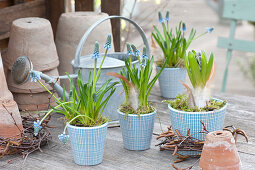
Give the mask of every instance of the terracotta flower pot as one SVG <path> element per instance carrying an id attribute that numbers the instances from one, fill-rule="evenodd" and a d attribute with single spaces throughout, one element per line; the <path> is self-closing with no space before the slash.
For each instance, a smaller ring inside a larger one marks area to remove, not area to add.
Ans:
<path id="1" fill-rule="evenodd" d="M 0 136 L 6 138 L 17 138 L 21 137 L 21 131 L 23 131 L 23 127 L 22 122 L 17 104 L 16 103 L 14 100 L 4 99 L 0 101 L 1 102 L 0 109 Z M 15 125 L 14 121 L 16 122 L 17 126 Z"/>
<path id="2" fill-rule="evenodd" d="M 7 84 L 5 78 L 2 61 L 1 57 L 1 53 L 0 56 L 0 89 L 1 87 L 0 94 L 0 103 L 1 101 L 0 108 L 0 136 L 5 138 L 12 137 L 16 138 L 20 137 L 20 131 L 23 131 L 22 121 L 20 115 L 17 104 L 16 103 L 13 99 L 13 97 L 11 93 L 8 89 Z M 16 126 L 14 122 L 14 120 L 16 122 Z"/>
<path id="3" fill-rule="evenodd" d="M 241 162 L 236 148 L 234 139 L 231 133 L 227 131 L 215 131 L 207 134 L 206 138 L 206 142 L 205 142 L 200 160 L 200 168 L 203 170 L 239 170 Z"/>
<path id="4" fill-rule="evenodd" d="M 31 110 L 29 111 L 38 110 L 47 110 L 49 105 L 49 104 L 52 106 L 56 106 L 56 102 L 54 98 L 46 91 L 47 92 L 35 93 L 13 93 L 14 99 L 17 103 L 19 107 L 20 110 Z M 49 98 L 51 97 L 50 103 L 49 102 Z M 56 93 L 53 95 L 57 95 Z"/>
<path id="5" fill-rule="evenodd" d="M 4 72 L 3 63 L 2 64 L 1 52 L 0 55 L 0 88 L 1 86 L 0 95 L 0 100 L 6 99 L 13 100 L 13 98 L 12 94 L 9 90 L 7 84 Z"/>
<path id="6" fill-rule="evenodd" d="M 73 59 L 75 55 L 76 49 L 80 40 L 89 27 L 97 21 L 108 16 L 109 15 L 105 13 L 89 12 L 71 12 L 69 13 L 63 13 L 60 18 L 58 24 L 56 36 L 56 40 L 55 40 L 58 53 L 60 62 L 59 68 L 58 66 L 60 76 L 61 75 L 65 75 L 65 72 L 73 73 L 73 69 L 71 64 L 70 64 Z M 110 20 L 104 22 L 98 27 L 95 30 L 94 29 L 86 42 L 86 44 L 83 49 L 82 55 L 89 55 L 93 53 L 95 41 L 97 41 L 101 44 L 105 44 L 106 38 L 109 33 L 112 33 Z M 61 80 L 61 85 L 64 85 L 69 89 L 69 80 Z M 114 52 L 114 47 L 112 43 L 112 47 L 109 52 Z M 99 52 L 104 52 L 105 48 L 101 47 Z"/>
<path id="7" fill-rule="evenodd" d="M 48 20 L 41 18 L 32 17 L 30 18 L 21 18 L 13 21 L 11 28 L 7 54 L 3 61 L 10 71 L 12 66 L 12 65 L 19 56 L 28 56 L 33 63 L 34 70 L 43 71 L 50 70 L 55 68 L 58 66 L 59 62 L 57 53 L 52 30 L 50 22 Z"/>

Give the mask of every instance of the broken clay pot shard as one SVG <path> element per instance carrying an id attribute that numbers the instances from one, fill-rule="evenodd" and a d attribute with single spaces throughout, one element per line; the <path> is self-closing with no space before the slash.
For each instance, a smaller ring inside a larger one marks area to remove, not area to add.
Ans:
<path id="1" fill-rule="evenodd" d="M 4 71 L 1 57 L 1 53 L 0 55 L 0 103 L 0 137 L 7 138 L 17 138 L 21 137 L 21 133 L 23 130 L 22 122 L 20 114 L 18 108 L 17 104 L 13 99 L 13 97 L 11 93 L 8 89 L 4 73 Z"/>

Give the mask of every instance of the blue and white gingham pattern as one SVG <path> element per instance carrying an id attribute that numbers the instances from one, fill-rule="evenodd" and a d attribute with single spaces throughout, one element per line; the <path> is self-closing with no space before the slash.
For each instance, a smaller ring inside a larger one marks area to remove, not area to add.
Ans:
<path id="1" fill-rule="evenodd" d="M 187 134 L 187 130 L 190 129 L 190 133 L 193 137 L 198 139 L 204 141 L 206 137 L 206 133 L 196 133 L 202 131 L 203 131 L 203 125 L 199 122 L 201 121 L 205 124 L 206 128 L 209 132 L 215 131 L 224 129 L 223 128 L 224 122 L 226 109 L 226 105 L 222 108 L 218 110 L 207 112 L 186 112 L 173 109 L 169 104 L 168 107 L 170 111 L 170 117 L 171 123 L 173 130 L 177 129 L 181 134 L 181 135 L 186 136 Z M 198 153 L 193 151 L 189 152 L 185 151 L 186 152 L 178 152 L 179 154 L 188 155 L 195 155 Z"/>
<path id="2" fill-rule="evenodd" d="M 154 122 L 156 111 L 156 109 L 154 112 L 147 114 L 143 114 L 139 116 L 135 114 L 129 114 L 125 119 L 125 114 L 121 112 L 118 110 L 120 117 L 120 125 L 122 133 L 122 136 L 124 144 L 124 148 L 128 149 L 129 150 L 145 150 L 150 148 L 153 130 L 154 126 Z"/>
<path id="3" fill-rule="evenodd" d="M 95 165 L 101 163 L 103 158 L 104 148 L 105 143 L 106 139 L 107 127 L 108 123 L 103 124 L 103 125 L 95 127 L 78 127 L 68 124 L 67 128 L 70 137 L 71 145 L 72 150 L 75 163 L 79 165 Z"/>
<path id="4" fill-rule="evenodd" d="M 185 82 L 186 76 L 186 70 L 183 68 L 164 68 L 164 69 L 159 77 L 159 83 L 160 87 L 161 95 L 166 98 L 177 98 L 175 97 L 179 94 L 183 94 L 184 90 L 184 88 L 179 81 L 180 80 L 184 82 Z M 157 71 L 158 71 L 162 68 L 158 67 L 157 66 Z"/>

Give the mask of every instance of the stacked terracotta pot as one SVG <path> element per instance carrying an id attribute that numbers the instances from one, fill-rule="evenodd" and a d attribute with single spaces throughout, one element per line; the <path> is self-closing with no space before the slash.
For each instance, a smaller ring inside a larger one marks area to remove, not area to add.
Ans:
<path id="1" fill-rule="evenodd" d="M 21 132 L 23 131 L 23 128 L 21 119 L 17 104 L 16 103 L 13 99 L 13 97 L 11 93 L 8 89 L 5 77 L 4 72 L 1 55 L 0 53 L 0 89 L 1 87 L 0 94 L 0 137 L 9 138 L 17 138 L 21 136 Z M 2 149 L 0 146 L 0 150 Z"/>
<path id="2" fill-rule="evenodd" d="M 20 110 L 43 110 L 47 109 L 50 102 L 53 106 L 55 102 L 52 97 L 49 101 L 50 95 L 39 83 L 31 82 L 30 81 L 22 85 L 17 85 L 12 81 L 11 72 L 12 65 L 19 56 L 27 56 L 32 61 L 34 70 L 40 71 L 50 76 L 58 76 L 58 72 L 57 68 L 59 64 L 59 62 L 55 44 L 52 30 L 51 25 L 49 21 L 45 19 L 32 17 L 33 18 L 23 18 L 15 20 L 12 25 L 11 29 L 10 38 L 8 46 L 8 51 L 6 57 L 2 60 L 4 61 L 5 71 L 9 88 L 12 93 L 13 93 L 14 99 L 18 104 Z M 52 90 L 50 85 L 45 86 Z"/>

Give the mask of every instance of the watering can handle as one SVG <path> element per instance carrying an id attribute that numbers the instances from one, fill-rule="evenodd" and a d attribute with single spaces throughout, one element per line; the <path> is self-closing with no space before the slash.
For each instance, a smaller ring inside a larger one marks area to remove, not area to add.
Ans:
<path id="1" fill-rule="evenodd" d="M 149 45 L 147 39 L 143 30 L 137 23 L 133 21 L 128 18 L 121 16 L 111 16 L 104 18 L 100 20 L 99 20 L 92 25 L 85 33 L 81 39 L 76 50 L 74 64 L 75 66 L 79 66 L 80 64 L 80 59 L 82 48 L 83 47 L 86 40 L 91 32 L 100 24 L 105 21 L 109 19 L 118 18 L 123 19 L 133 24 L 140 34 L 143 40 L 144 44 L 146 47 L 147 51 L 146 51 L 148 56 L 150 56 L 150 52 Z"/>

